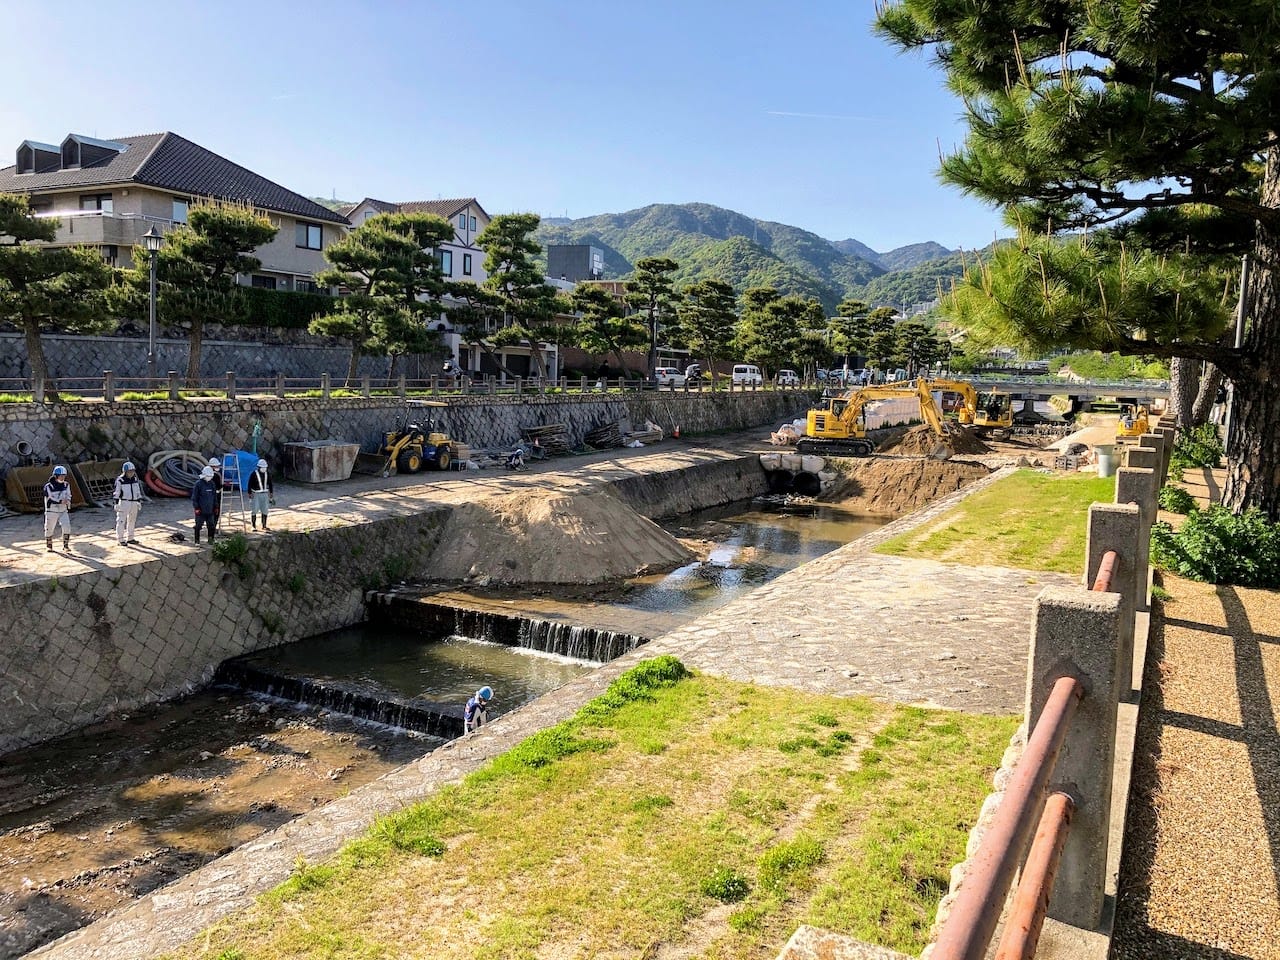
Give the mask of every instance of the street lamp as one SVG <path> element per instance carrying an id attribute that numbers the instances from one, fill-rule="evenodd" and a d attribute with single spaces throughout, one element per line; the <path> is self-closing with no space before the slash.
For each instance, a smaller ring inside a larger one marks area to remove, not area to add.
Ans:
<path id="1" fill-rule="evenodd" d="M 156 362 L 156 343 L 157 257 L 164 239 L 154 223 L 141 238 L 150 258 L 149 295 L 149 333 L 147 362 L 148 366 L 148 376 L 153 386 L 157 377 Z"/>

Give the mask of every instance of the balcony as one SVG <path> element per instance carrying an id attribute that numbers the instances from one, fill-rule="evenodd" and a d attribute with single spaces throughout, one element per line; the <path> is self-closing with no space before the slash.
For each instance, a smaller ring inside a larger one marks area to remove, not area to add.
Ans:
<path id="1" fill-rule="evenodd" d="M 54 243 L 60 245 L 116 245 L 124 251 L 140 241 L 142 235 L 155 223 L 163 232 L 173 227 L 175 223 L 168 219 L 129 213 L 118 213 L 95 210 L 41 213 L 36 216 L 44 218 L 55 218 L 60 220 Z"/>

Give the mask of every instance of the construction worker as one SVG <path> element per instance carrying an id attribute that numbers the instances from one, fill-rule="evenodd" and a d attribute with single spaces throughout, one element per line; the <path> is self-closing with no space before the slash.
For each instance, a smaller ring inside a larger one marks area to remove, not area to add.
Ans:
<path id="1" fill-rule="evenodd" d="M 200 543 L 202 526 L 207 526 L 210 543 L 214 543 L 220 505 L 219 501 L 220 490 L 216 482 L 213 467 L 205 466 L 202 471 L 200 478 L 193 487 L 191 495 L 195 521 L 194 538 L 196 544 Z"/>
<path id="2" fill-rule="evenodd" d="M 480 688 L 473 697 L 469 698 L 466 704 L 464 712 L 464 732 L 472 732 L 488 721 L 487 709 L 494 696 L 492 688 L 486 685 Z"/>
<path id="3" fill-rule="evenodd" d="M 127 460 L 122 466 L 122 474 L 116 478 L 113 494 L 113 500 L 116 512 L 116 534 L 120 545 L 138 544 L 135 534 L 136 522 L 142 500 L 149 501 L 141 480 L 137 475 L 135 465 Z"/>
<path id="4" fill-rule="evenodd" d="M 58 464 L 53 469 L 50 479 L 43 487 L 45 514 L 44 530 L 47 551 L 53 551 L 52 539 L 55 528 L 61 523 L 63 534 L 63 549 L 70 553 L 70 532 L 69 515 L 72 497 L 72 489 L 69 481 L 67 467 Z"/>
<path id="5" fill-rule="evenodd" d="M 247 488 L 251 495 L 251 518 L 253 529 L 257 530 L 257 517 L 261 514 L 263 531 L 267 531 L 268 503 L 274 505 L 274 490 L 268 467 L 268 462 L 264 459 L 258 459 L 256 468 L 249 478 Z"/>

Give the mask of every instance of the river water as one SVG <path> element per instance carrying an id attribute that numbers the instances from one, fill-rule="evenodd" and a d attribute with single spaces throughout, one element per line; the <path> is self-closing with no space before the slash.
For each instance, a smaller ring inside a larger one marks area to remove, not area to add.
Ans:
<path id="1" fill-rule="evenodd" d="M 0 960 L 10 960 L 194 869 L 208 861 L 435 748 L 442 740 L 238 690 L 213 688 L 176 702 L 156 705 L 42 745 L 0 757 Z M 877 528 L 884 522 L 823 507 L 803 515 L 737 505 L 687 516 L 664 526 L 696 548 L 703 559 L 666 574 L 640 578 L 604 592 L 575 596 L 490 595 L 482 600 L 528 615 L 559 617 L 651 638 L 707 613 L 780 574 Z M 348 683 L 459 708 L 469 694 L 486 682 L 499 692 L 492 715 L 516 708 L 598 665 L 455 636 L 437 637 L 359 626 L 264 652 L 253 659 L 283 672 Z"/>

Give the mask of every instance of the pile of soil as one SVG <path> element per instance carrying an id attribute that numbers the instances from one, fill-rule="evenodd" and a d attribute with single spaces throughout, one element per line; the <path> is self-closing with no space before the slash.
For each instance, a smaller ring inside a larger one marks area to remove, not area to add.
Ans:
<path id="1" fill-rule="evenodd" d="M 896 517 L 904 515 L 989 474 L 989 469 L 980 463 L 937 460 L 933 459 L 907 460 L 873 458 L 842 461 L 841 474 L 835 485 L 822 499 L 859 514 Z"/>
<path id="2" fill-rule="evenodd" d="M 990 452 L 990 448 L 970 432 L 961 428 L 950 429 L 944 438 L 939 439 L 927 425 L 920 425 L 910 429 L 900 436 L 886 442 L 880 449 L 885 452 L 908 456 L 934 456 L 940 450 L 947 455 L 966 454 L 980 454 Z"/>
<path id="3" fill-rule="evenodd" d="M 604 490 L 572 494 L 551 493 L 545 490 L 522 492 L 459 505 L 452 510 L 439 545 L 431 560 L 433 579 L 470 581 L 478 584 L 533 583 L 594 584 L 672 568 L 688 562 L 694 557 L 677 539 Z"/>

